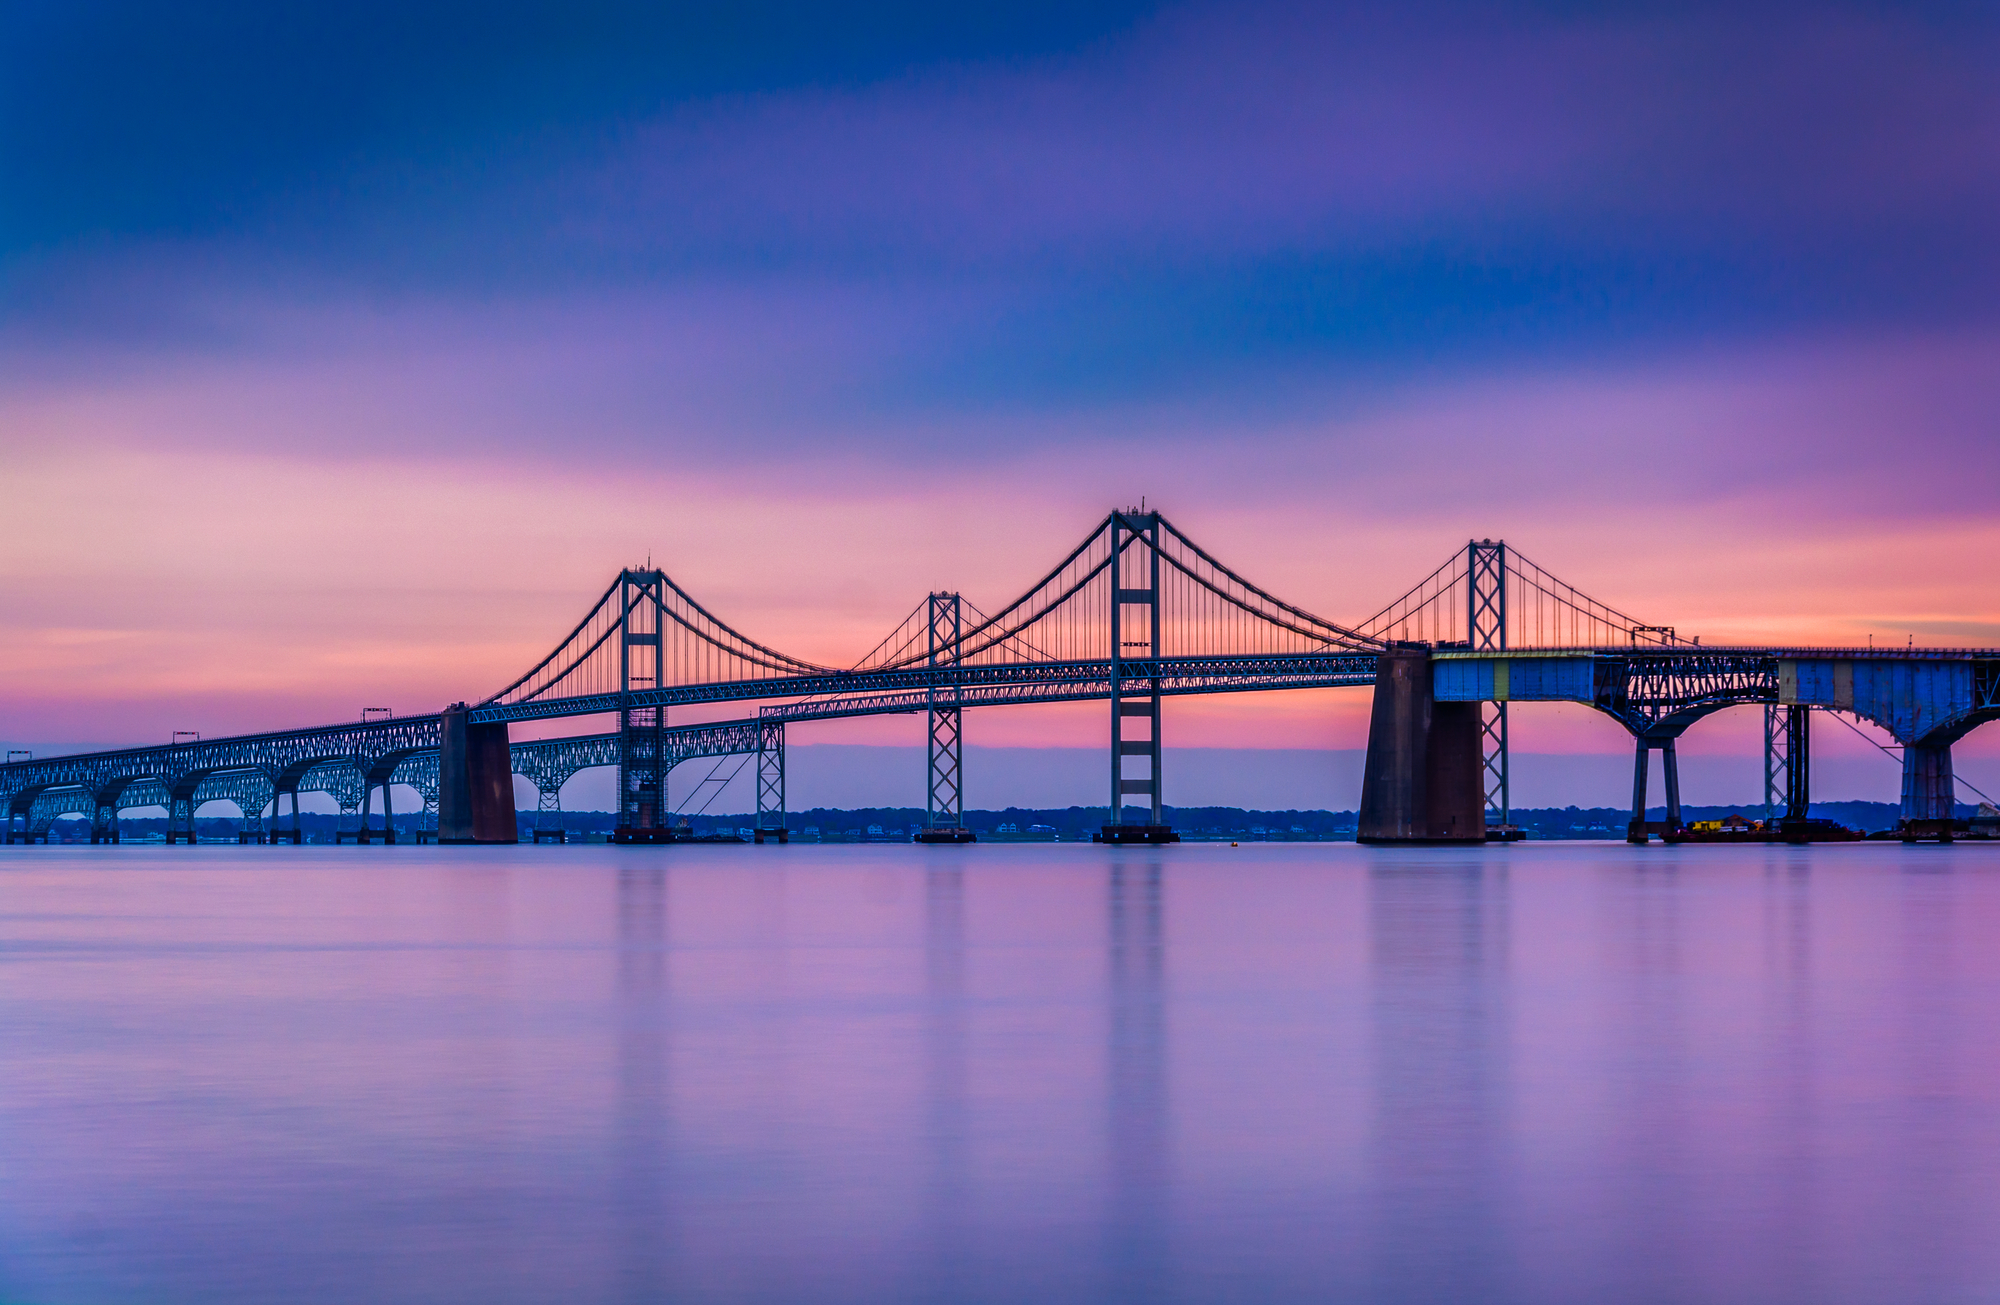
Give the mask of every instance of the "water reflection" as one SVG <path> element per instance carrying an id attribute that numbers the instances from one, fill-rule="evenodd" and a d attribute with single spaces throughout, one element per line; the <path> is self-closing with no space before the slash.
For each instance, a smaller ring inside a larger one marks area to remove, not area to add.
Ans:
<path id="1" fill-rule="evenodd" d="M 1960 869 L 1965 859 L 1922 855 L 1943 849 L 1914 847 L 1906 859 L 1905 891 L 1898 895 L 1893 951 L 1894 1006 L 1905 1013 L 1888 1034 L 1882 1095 L 1901 1104 L 1881 1141 L 1886 1181 L 1881 1215 L 1899 1250 L 1898 1274 L 1916 1290 L 1908 1299 L 1946 1299 L 1952 1285 L 1980 1266 L 1967 1248 L 1991 1245 L 1991 1224 L 1982 1222 L 1984 1169 L 1970 1157 L 1963 1125 L 1966 1103 L 1976 1100 L 1995 1075 L 1990 1050 L 1996 1022 L 1965 984 L 1946 980 L 1971 968 L 1970 951 L 1990 952 L 1993 934 L 1968 928 Z M 1981 1119 L 1984 1145 L 1996 1144 L 1996 1117 L 1988 1111 Z M 1968 1040 L 1966 1031 L 1983 1027 L 1987 1036 Z"/>
<path id="2" fill-rule="evenodd" d="M 1772 1283 L 1805 1284 L 1815 1298 L 1830 1294 L 1825 1257 L 1815 1232 L 1825 1215 L 1825 1174 L 1812 1144 L 1827 1126 L 1816 1082 L 1816 1051 L 1819 1036 L 1814 965 L 1811 854 L 1803 849 L 1772 849 L 1764 866 L 1761 907 L 1762 975 L 1765 996 L 1761 1036 L 1771 1058 L 1771 1092 L 1764 1125 L 1773 1140 L 1769 1207 L 1760 1213 L 1766 1225 L 1760 1238 Z"/>
<path id="3" fill-rule="evenodd" d="M 612 1213 L 617 1232 L 618 1278 L 623 1300 L 665 1300 L 672 1284 L 666 1268 L 673 1255 L 670 1188 L 673 1172 L 670 1110 L 668 978 L 668 875 L 664 865 L 622 867 L 617 874 L 616 1002 L 617 1094 L 612 1165 L 615 1184 Z"/>
<path id="4" fill-rule="evenodd" d="M 931 865 L 925 872 L 925 970 L 927 983 L 924 1033 L 925 1053 L 928 1165 L 923 1217 L 928 1225 L 924 1242 L 931 1282 L 942 1300 L 963 1297 L 967 1283 L 970 1253 L 968 1218 L 973 1199 L 967 1094 L 966 961 L 964 874 L 962 867 Z"/>
<path id="5" fill-rule="evenodd" d="M 982 849 L 979 858 L 917 860 L 908 849 L 788 847 L 760 860 L 583 849 L 441 858 L 425 849 L 174 849 L 126 870 L 10 862 L 1 917 L 0 1300 L 222 1302 L 304 1299 L 476 1301 L 1460 1301 L 1578 1305 L 1630 1300 L 1857 1305 L 1992 1298 L 2000 1252 L 2000 874 L 1972 848 L 1938 874 L 1939 849 L 1601 849 L 1522 846 L 1448 854 L 1343 848 Z"/>
<path id="6" fill-rule="evenodd" d="M 1506 1299 L 1505 1197 L 1509 1164 L 1508 938 L 1506 885 L 1501 873 L 1482 861 L 1417 864 L 1399 858 L 1374 867 L 1369 878 L 1374 1114 L 1370 1143 L 1373 1299 L 1388 1301 L 1492 1301 Z"/>
<path id="7" fill-rule="evenodd" d="M 1613 1216 L 1598 1225 L 1601 1240 L 1590 1262 L 1593 1272 L 1609 1273 L 1609 1266 L 1631 1266 L 1673 1298 L 1687 1298 L 1703 1267 L 1687 1258 L 1689 1220 L 1703 1215 L 1687 1204 L 1687 1157 L 1707 1142 L 1698 1132 L 1702 1108 L 1691 1060 L 1690 1023 L 1699 1013 L 1691 1010 L 1687 970 L 1697 953 L 1690 950 L 1683 919 L 1688 892 L 1677 864 L 1628 871 L 1627 892 L 1613 900 L 1616 917 L 1605 928 L 1617 1018 L 1607 1031 L 1619 1094 L 1607 1103 L 1607 1145 L 1626 1177 L 1609 1199 Z"/>
<path id="8" fill-rule="evenodd" d="M 1167 1194 L 1171 1168 L 1168 1104 L 1163 926 L 1164 906 L 1163 867 L 1157 858 L 1135 865 L 1120 857 L 1109 867 L 1107 916 L 1108 1038 L 1108 1208 L 1106 1222 L 1114 1299 L 1158 1300 L 1165 1292 Z"/>

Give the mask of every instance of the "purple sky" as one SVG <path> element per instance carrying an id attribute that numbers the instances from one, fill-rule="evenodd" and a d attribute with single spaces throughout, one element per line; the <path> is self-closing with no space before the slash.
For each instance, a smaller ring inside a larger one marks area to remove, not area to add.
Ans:
<path id="1" fill-rule="evenodd" d="M 0 737 L 39 748 L 302 723 L 484 695 L 546 649 L 619 565 L 652 556 L 741 629 L 806 656 L 849 661 L 934 587 L 990 605 L 1026 585 L 1108 508 L 1144 494 L 1233 565 L 1322 615 L 1354 620 L 1396 595 L 1470 535 L 1502 537 L 1597 596 L 1704 637 L 2000 643 L 1993 498 L 2000 461 L 2000 24 L 1989 7 L 1417 5 L 1386 17 L 1314 7 L 715 8 L 415 6 L 145 13 L 113 6 L 16 7 L 0 17 L 0 541 Z M 1177 739 L 1217 747 L 1353 747 L 1360 704 L 1240 701 L 1181 710 Z M 1094 745 L 1102 722 L 1061 713 L 982 726 L 999 746 Z M 1547 749 L 1592 751 L 1618 742 L 1587 722 L 1551 724 Z M 900 723 L 828 728 L 827 742 L 900 742 Z"/>

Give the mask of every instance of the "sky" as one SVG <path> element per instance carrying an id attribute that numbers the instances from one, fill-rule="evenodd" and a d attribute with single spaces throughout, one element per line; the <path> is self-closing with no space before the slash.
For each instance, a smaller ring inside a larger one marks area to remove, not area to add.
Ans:
<path id="1" fill-rule="evenodd" d="M 812 660 L 852 662 L 931 589 L 955 588 L 987 608 L 1025 588 L 1112 508 L 1144 497 L 1240 572 L 1329 619 L 1360 620 L 1473 537 L 1505 538 L 1555 574 L 1633 613 L 1712 640 L 2000 644 L 1992 564 L 2000 552 L 2000 14 L 1989 5 L 1421 3 L 1394 6 L 534 3 L 153 6 L 0 0 L 0 739 L 42 751 L 316 723 L 486 696 L 547 651 L 621 566 L 653 559 L 738 629 Z M 1353 749 L 1366 731 L 1364 696 L 1316 693 L 1174 703 L 1168 742 L 1204 749 Z M 1100 747 L 1101 711 L 1047 710 L 976 717 L 968 741 L 992 750 Z M 1524 749 L 1558 756 L 1625 752 L 1622 731 L 1579 712 L 1517 722 Z M 801 744 L 913 746 L 922 725 L 898 719 L 823 726 Z M 1689 752 L 1754 756 L 1755 726 L 1722 720 L 1689 734 Z M 1968 775 L 2000 747 L 1976 733 L 1959 749 Z"/>

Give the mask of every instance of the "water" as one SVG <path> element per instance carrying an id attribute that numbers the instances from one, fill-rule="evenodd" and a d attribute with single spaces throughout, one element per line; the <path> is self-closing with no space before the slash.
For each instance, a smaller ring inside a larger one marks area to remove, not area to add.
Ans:
<path id="1" fill-rule="evenodd" d="M 1387 851 L 1348 846 L 675 848 L 9 848 L 0 853 L 0 1300 L 48 1302 L 419 1301 L 1004 1301 L 1957 1302 L 2000 1298 L 2000 855 L 1973 847 L 1681 848 L 1548 844 L 1464 851 Z"/>

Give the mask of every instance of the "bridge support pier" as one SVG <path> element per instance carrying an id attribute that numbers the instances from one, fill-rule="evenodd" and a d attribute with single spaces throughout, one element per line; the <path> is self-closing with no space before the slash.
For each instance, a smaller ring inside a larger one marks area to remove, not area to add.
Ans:
<path id="1" fill-rule="evenodd" d="M 1359 815 L 1357 842 L 1376 844 L 1472 843 L 1485 841 L 1485 763 L 1480 702 L 1436 702 L 1433 696 L 1433 671 L 1428 647 L 1394 648 L 1379 658 Z"/>
<path id="2" fill-rule="evenodd" d="M 576 771 L 552 765 L 531 765 L 522 771 L 537 787 L 537 812 L 532 837 L 536 845 L 546 842 L 562 844 L 567 842 L 560 801 L 561 789 Z"/>
<path id="3" fill-rule="evenodd" d="M 440 747 L 439 842 L 443 844 L 509 844 L 518 842 L 507 726 L 504 722 L 473 724 L 465 704 L 459 703 L 442 713 Z"/>
<path id="4" fill-rule="evenodd" d="M 1905 744 L 1903 752 L 1903 774 L 1900 830 L 1904 842 L 1933 839 L 1943 843 L 1953 842 L 1955 787 L 1950 744 L 1922 744 Z"/>
<path id="5" fill-rule="evenodd" d="M 192 846 L 197 842 L 194 827 L 194 803 L 191 793 L 185 796 L 175 793 L 170 796 L 168 808 L 169 815 L 165 841 L 169 846 L 182 841 Z"/>
<path id="6" fill-rule="evenodd" d="M 1792 704 L 1782 708 L 1784 715 L 1785 759 L 1785 814 L 1780 823 L 1780 830 L 1797 841 L 1806 841 L 1810 802 L 1811 744 L 1811 717 L 1813 708 L 1807 704 Z M 1767 760 L 1767 772 L 1773 768 Z"/>
<path id="7" fill-rule="evenodd" d="M 963 823 L 962 788 L 962 711 L 958 706 L 933 704 L 928 713 L 927 815 L 925 828 L 915 835 L 915 842 L 934 844 L 966 844 L 976 841 L 976 836 Z"/>
<path id="8" fill-rule="evenodd" d="M 1764 706 L 1764 750 L 1765 772 L 1764 817 L 1767 826 L 1775 826 L 1781 807 L 1789 814 L 1790 772 L 1790 716 L 1792 706 L 1767 702 Z"/>
<path id="9" fill-rule="evenodd" d="M 120 836 L 115 799 L 108 801 L 100 794 L 95 803 L 90 840 L 91 844 L 119 844 Z"/>
<path id="10" fill-rule="evenodd" d="M 1628 825 L 1628 843 L 1646 844 L 1654 834 L 1677 835 L 1683 827 L 1675 738 L 1637 735 L 1634 769 L 1633 815 Z M 1658 823 L 1646 819 L 1649 751 L 1657 749 L 1661 753 L 1661 766 L 1665 787 L 1666 818 Z"/>

